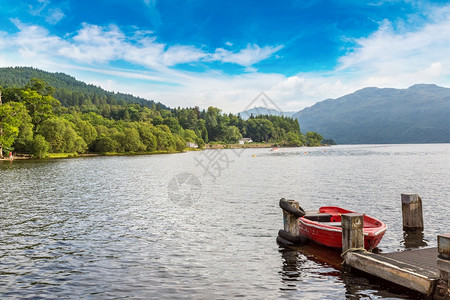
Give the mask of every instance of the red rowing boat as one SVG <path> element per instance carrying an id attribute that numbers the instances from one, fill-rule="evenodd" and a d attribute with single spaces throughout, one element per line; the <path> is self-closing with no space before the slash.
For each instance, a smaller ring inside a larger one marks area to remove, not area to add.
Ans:
<path id="1" fill-rule="evenodd" d="M 318 212 L 308 212 L 303 216 L 299 218 L 299 231 L 300 235 L 319 244 L 335 248 L 342 248 L 342 239 L 341 214 L 354 213 L 353 211 L 348 210 L 338 207 L 326 206 L 328 207 L 321 207 Z M 363 228 L 364 238 L 364 247 L 367 249 L 373 249 L 379 244 L 387 228 L 386 224 L 372 217 L 364 215 L 364 224 Z"/>

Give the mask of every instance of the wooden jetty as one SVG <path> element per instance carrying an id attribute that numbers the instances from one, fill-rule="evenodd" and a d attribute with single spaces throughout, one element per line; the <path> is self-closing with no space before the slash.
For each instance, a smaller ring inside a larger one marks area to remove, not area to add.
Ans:
<path id="1" fill-rule="evenodd" d="M 450 300 L 450 282 L 449 278 L 450 268 L 450 233 L 438 235 L 438 247 L 411 250 L 389 253 L 377 254 L 364 250 L 363 219 L 363 214 L 342 214 L 342 237 L 343 241 L 342 256 L 344 260 L 344 269 L 349 271 L 353 268 L 423 294 L 427 299 Z M 422 204 L 420 197 L 416 194 L 402 194 L 402 205 L 403 227 L 405 231 L 423 229 Z M 292 234 L 299 235 L 296 224 L 298 219 L 291 216 L 284 210 L 284 228 Z M 292 201 L 291 205 L 298 207 L 298 202 Z"/>

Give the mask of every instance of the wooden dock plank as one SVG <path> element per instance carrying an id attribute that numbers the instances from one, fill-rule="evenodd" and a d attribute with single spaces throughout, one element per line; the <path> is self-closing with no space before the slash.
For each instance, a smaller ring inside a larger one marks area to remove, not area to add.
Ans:
<path id="1" fill-rule="evenodd" d="M 435 248 L 430 248 L 409 250 L 398 252 L 387 253 L 380 254 L 380 255 L 394 259 L 407 264 L 416 266 L 436 273 L 436 277 L 439 277 L 439 272 L 437 267 L 437 263 L 436 259 L 438 255 L 438 247 L 433 247 Z"/>
<path id="2" fill-rule="evenodd" d="M 366 252 L 348 252 L 345 256 L 345 263 L 354 268 L 408 288 L 419 292 L 426 295 L 431 295 L 439 277 L 438 272 L 429 270 L 394 259 L 384 255 L 377 254 Z"/>

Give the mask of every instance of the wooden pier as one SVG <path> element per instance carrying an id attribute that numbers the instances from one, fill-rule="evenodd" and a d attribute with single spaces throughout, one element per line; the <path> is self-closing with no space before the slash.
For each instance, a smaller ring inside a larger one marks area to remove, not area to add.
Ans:
<path id="1" fill-rule="evenodd" d="M 438 235 L 438 245 L 434 248 L 427 248 L 380 254 L 369 252 L 364 249 L 363 222 L 363 215 L 353 213 L 342 215 L 342 256 L 344 260 L 344 269 L 349 271 L 353 268 L 423 294 L 427 299 L 450 300 L 450 282 L 449 278 L 450 268 L 450 233 Z M 402 194 L 402 206 L 403 226 L 405 230 L 423 230 L 422 203 L 420 197 L 415 194 Z M 298 218 L 292 218 L 284 211 L 285 230 L 295 234 L 296 227 L 293 223 L 298 222 Z M 299 206 L 293 200 L 292 205 Z"/>
<path id="2" fill-rule="evenodd" d="M 439 247 L 413 250 L 382 254 L 375 254 L 370 252 L 358 250 L 352 251 L 351 249 L 343 255 L 345 265 L 359 270 L 407 288 L 421 293 L 433 299 L 450 299 L 450 287 L 448 281 L 448 272 L 450 272 L 450 259 L 443 258 L 445 254 L 449 255 L 450 234 L 438 236 Z"/>

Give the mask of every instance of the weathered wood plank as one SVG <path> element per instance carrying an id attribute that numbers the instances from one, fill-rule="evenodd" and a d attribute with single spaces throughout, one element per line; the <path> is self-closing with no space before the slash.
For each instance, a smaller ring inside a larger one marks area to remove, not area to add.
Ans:
<path id="1" fill-rule="evenodd" d="M 345 257 L 345 263 L 352 267 L 378 277 L 394 283 L 419 292 L 426 295 L 431 295 L 438 280 L 435 273 L 415 266 L 410 265 L 376 254 L 365 252 L 367 253 L 348 252 Z"/>

